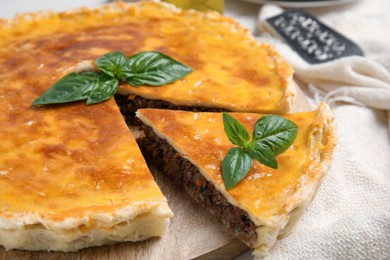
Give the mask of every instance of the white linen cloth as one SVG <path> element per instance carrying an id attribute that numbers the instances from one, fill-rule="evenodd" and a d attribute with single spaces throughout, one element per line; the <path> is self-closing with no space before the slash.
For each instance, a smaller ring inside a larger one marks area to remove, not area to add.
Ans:
<path id="1" fill-rule="evenodd" d="M 385 67 L 372 59 L 388 62 L 383 56 L 390 57 L 390 44 L 374 50 L 388 50 L 381 54 L 377 52 L 370 58 L 370 45 L 360 44 L 371 42 L 362 36 L 358 42 L 369 57 L 349 57 L 317 65 L 309 65 L 283 42 L 263 33 L 259 41 L 272 43 L 294 68 L 295 75 L 313 105 L 322 100 L 328 101 L 334 111 L 336 120 L 338 140 L 331 171 L 325 178 L 317 195 L 311 206 L 307 209 L 293 234 L 277 243 L 265 259 L 390 259 L 390 140 L 389 136 L 390 108 L 390 73 Z M 266 5 L 260 11 L 259 22 L 282 11 L 278 6 Z M 349 20 L 348 25 L 344 24 L 342 33 L 347 34 L 349 29 L 354 32 L 357 23 Z M 360 25 L 369 22 L 370 17 L 358 17 Z M 324 22 L 337 30 L 341 30 L 332 26 L 332 21 L 340 21 L 331 17 Z M 380 26 L 390 28 L 389 18 L 384 18 L 388 23 Z"/>

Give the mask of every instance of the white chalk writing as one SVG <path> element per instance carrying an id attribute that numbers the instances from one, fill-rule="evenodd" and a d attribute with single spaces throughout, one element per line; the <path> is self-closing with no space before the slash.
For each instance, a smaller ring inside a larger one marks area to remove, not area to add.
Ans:
<path id="1" fill-rule="evenodd" d="M 344 55 L 348 47 L 348 41 L 340 35 L 329 28 L 322 24 L 313 17 L 299 10 L 297 11 L 290 11 L 283 15 L 277 16 L 274 20 L 270 21 L 272 25 L 291 46 L 299 52 L 303 52 L 309 55 L 317 61 L 322 62 L 340 57 Z"/>

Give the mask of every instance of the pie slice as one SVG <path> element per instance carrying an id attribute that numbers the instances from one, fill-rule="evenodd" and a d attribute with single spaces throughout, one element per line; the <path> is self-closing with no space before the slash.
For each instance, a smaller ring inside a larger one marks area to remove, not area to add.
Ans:
<path id="1" fill-rule="evenodd" d="M 39 108 L 31 107 L 30 102 L 36 95 L 34 88 L 26 88 L 25 78 L 15 78 L 11 85 L 2 85 L 1 113 L 0 148 L 0 243 L 8 249 L 50 250 L 71 251 L 86 247 L 114 243 L 120 241 L 136 241 L 162 235 L 173 215 L 167 204 L 166 199 L 157 186 L 132 135 L 124 121 L 114 100 L 95 106 L 76 105 Z"/>
<path id="2" fill-rule="evenodd" d="M 7 249 L 14 249 L 74 251 L 86 247 L 113 243 L 123 241 L 136 241 L 162 235 L 173 215 L 167 204 L 166 199 L 157 186 L 132 135 L 124 121 L 114 100 L 95 106 L 78 105 L 49 107 L 36 109 L 30 106 L 30 102 L 36 95 L 34 88 L 27 88 L 24 78 L 13 79 L 12 85 L 2 85 L 1 112 L 0 149 L 0 243 Z"/>
<path id="3" fill-rule="evenodd" d="M 256 251 L 257 256 L 263 254 L 275 243 L 276 239 L 288 234 L 313 198 L 323 177 L 329 168 L 335 143 L 335 137 L 332 112 L 324 102 L 315 111 L 293 114 L 284 116 L 297 124 L 299 128 L 298 135 L 293 145 L 285 152 L 277 156 L 279 166 L 277 170 L 269 168 L 255 161 L 248 175 L 236 186 L 228 191 L 225 189 L 221 170 L 222 160 L 229 150 L 234 146 L 227 138 L 223 128 L 222 113 L 203 112 L 199 113 L 194 112 L 150 109 L 140 109 L 137 113 L 137 117 L 144 123 L 145 135 L 137 140 L 147 160 L 182 186 L 198 203 L 209 209 L 216 219 L 221 222 L 240 239 Z M 251 113 L 230 113 L 238 120 L 251 132 L 254 124 L 262 115 Z"/>

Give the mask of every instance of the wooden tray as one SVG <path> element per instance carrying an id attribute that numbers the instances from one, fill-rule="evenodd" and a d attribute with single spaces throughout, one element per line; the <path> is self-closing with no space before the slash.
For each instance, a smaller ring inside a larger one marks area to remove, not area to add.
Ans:
<path id="1" fill-rule="evenodd" d="M 89 248 L 72 253 L 14 250 L 6 251 L 0 245 L 0 259 L 12 259 L 25 260 L 30 259 L 39 260 L 56 259 L 54 260 L 71 259 L 81 259 L 85 260 L 90 259 L 164 259 L 230 259 L 239 255 L 248 250 L 247 246 L 227 232 L 223 226 L 219 223 L 204 209 L 193 203 L 192 199 L 179 188 L 174 185 L 169 179 L 162 178 L 162 174 L 156 173 L 156 181 L 167 198 L 170 206 L 175 215 L 171 222 L 168 230 L 162 238 L 153 238 L 142 242 L 130 243 L 132 242 L 121 243 L 114 245 Z M 310 105 L 301 90 L 297 87 L 297 97 L 294 111 L 306 111 L 311 109 Z M 155 173 L 156 169 L 150 169 Z"/>

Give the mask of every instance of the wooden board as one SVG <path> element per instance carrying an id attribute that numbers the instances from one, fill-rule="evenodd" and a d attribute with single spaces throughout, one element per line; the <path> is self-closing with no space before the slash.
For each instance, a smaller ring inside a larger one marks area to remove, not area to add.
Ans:
<path id="1" fill-rule="evenodd" d="M 134 243 L 128 242 L 114 245 L 89 248 L 72 253 L 36 251 L 11 250 L 7 252 L 0 246 L 0 260 L 11 259 L 25 260 L 29 259 L 40 260 L 56 259 L 55 260 L 71 259 L 75 260 L 102 259 L 135 259 L 139 260 L 148 259 L 196 259 L 200 260 L 207 259 L 230 259 L 239 255 L 248 249 L 248 247 L 225 230 L 223 226 L 219 223 L 204 209 L 197 206 L 187 194 L 179 188 L 174 185 L 170 180 L 165 178 L 154 169 L 151 169 L 156 177 L 156 181 L 169 201 L 169 205 L 175 215 L 171 222 L 168 231 L 160 238 L 154 238 L 141 242 Z M 294 111 L 306 111 L 311 109 L 309 103 L 300 89 L 297 87 L 297 96 Z"/>

